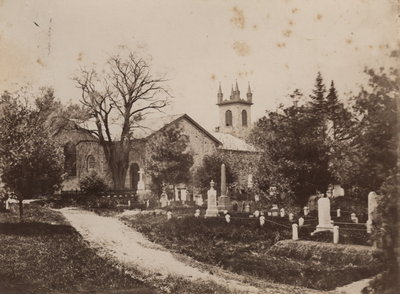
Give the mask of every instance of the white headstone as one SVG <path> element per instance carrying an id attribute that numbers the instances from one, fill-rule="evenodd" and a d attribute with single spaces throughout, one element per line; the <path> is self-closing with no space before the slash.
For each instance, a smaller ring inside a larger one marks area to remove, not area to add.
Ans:
<path id="1" fill-rule="evenodd" d="M 272 214 L 269 210 L 267 213 L 268 216 L 272 216 Z"/>
<path id="2" fill-rule="evenodd" d="M 138 172 L 139 174 L 139 180 L 137 185 L 137 189 L 140 190 L 145 190 L 145 184 L 143 180 L 143 177 L 144 171 L 142 167 Z"/>
<path id="3" fill-rule="evenodd" d="M 254 217 L 258 218 L 260 215 L 260 213 L 257 209 L 254 213 Z"/>
<path id="4" fill-rule="evenodd" d="M 226 222 L 229 223 L 230 223 L 230 218 L 231 218 L 229 214 L 226 214 L 225 217 Z"/>
<path id="5" fill-rule="evenodd" d="M 372 224 L 374 220 L 373 217 L 373 213 L 376 208 L 377 208 L 378 204 L 377 200 L 378 196 L 375 192 L 370 192 L 368 195 L 368 220 L 371 220 Z"/>
<path id="6" fill-rule="evenodd" d="M 318 220 L 319 224 L 317 226 L 316 231 L 320 231 L 333 230 L 333 226 L 331 222 L 330 209 L 330 199 L 326 197 L 323 197 L 318 200 Z"/>
<path id="7" fill-rule="evenodd" d="M 303 226 L 304 224 L 304 218 L 300 217 L 298 221 L 299 222 L 299 226 Z"/>
<path id="8" fill-rule="evenodd" d="M 307 216 L 309 214 L 309 210 L 308 206 L 306 206 L 303 208 L 304 216 Z"/>
<path id="9" fill-rule="evenodd" d="M 298 225 L 296 224 L 292 224 L 292 240 L 298 240 Z"/>
<path id="10" fill-rule="evenodd" d="M 214 217 L 218 216 L 217 200 L 217 193 L 215 189 L 214 188 L 214 182 L 213 179 L 210 183 L 210 188 L 207 193 L 208 199 L 208 207 L 206 211 L 205 217 Z"/>
<path id="11" fill-rule="evenodd" d="M 163 192 L 160 197 L 160 203 L 162 208 L 168 206 L 168 197 L 166 193 L 164 192 Z"/>
<path id="12" fill-rule="evenodd" d="M 170 220 L 172 217 L 172 213 L 173 212 L 169 211 L 167 213 L 167 220 Z"/>
<path id="13" fill-rule="evenodd" d="M 258 194 L 255 194 L 254 199 L 255 197 L 255 202 L 259 202 L 260 200 L 260 198 Z"/>
<path id="14" fill-rule="evenodd" d="M 245 208 L 245 212 L 250 212 L 250 207 L 249 203 L 246 203 Z"/>
<path id="15" fill-rule="evenodd" d="M 341 209 L 337 209 L 336 213 L 337 211 L 337 216 L 338 218 L 341 217 Z"/>
<path id="16" fill-rule="evenodd" d="M 282 208 L 280 210 L 280 217 L 285 217 L 285 210 L 286 209 Z"/>
<path id="17" fill-rule="evenodd" d="M 7 211 L 10 210 L 10 198 L 7 198 L 6 202 L 5 200 L 5 207 Z"/>
<path id="18" fill-rule="evenodd" d="M 279 209 L 277 205 L 275 204 L 273 204 L 271 210 L 271 214 L 273 217 L 277 217 L 279 214 Z"/>
<path id="19" fill-rule="evenodd" d="M 338 244 L 339 240 L 339 228 L 338 226 L 334 226 L 333 229 L 333 242 L 334 244 Z"/>

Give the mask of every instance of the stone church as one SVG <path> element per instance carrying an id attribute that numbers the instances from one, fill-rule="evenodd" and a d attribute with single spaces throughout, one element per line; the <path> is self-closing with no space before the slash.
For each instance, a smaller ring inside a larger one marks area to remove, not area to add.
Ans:
<path id="1" fill-rule="evenodd" d="M 140 121 L 140 127 L 134 133 L 134 143 L 129 156 L 129 167 L 125 181 L 125 189 L 137 191 L 141 196 L 150 194 L 151 177 L 145 171 L 146 147 L 155 144 L 156 135 L 167 128 L 178 127 L 189 139 L 189 147 L 193 157 L 194 163 L 192 167 L 193 172 L 202 164 L 203 157 L 218 152 L 229 158 L 236 158 L 234 164 L 240 172 L 240 182 L 245 183 L 252 167 L 245 166 L 245 159 L 256 164 L 258 153 L 254 147 L 245 142 L 244 138 L 248 135 L 252 125 L 251 119 L 252 93 L 249 84 L 245 99 L 242 98 L 237 82 L 234 89 L 232 86 L 230 99 L 224 99 L 220 84 L 217 95 L 217 105 L 219 109 L 219 126 L 212 131 L 207 130 L 186 114 L 170 115 Z M 94 170 L 110 184 L 111 179 L 103 150 L 96 138 L 78 128 L 63 130 L 55 134 L 55 138 L 64 146 L 65 162 L 65 168 L 68 175 L 63 184 L 63 190 L 74 190 L 79 189 L 79 180 Z M 185 182 L 176 186 L 175 194 L 178 200 L 193 200 L 193 191 L 187 191 Z M 71 124 L 76 123 L 71 120 Z"/>

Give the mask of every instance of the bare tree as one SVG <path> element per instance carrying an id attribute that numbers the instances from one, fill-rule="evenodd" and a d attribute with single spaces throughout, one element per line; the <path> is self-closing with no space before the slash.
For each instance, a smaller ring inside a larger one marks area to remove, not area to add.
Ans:
<path id="1" fill-rule="evenodd" d="M 115 189 L 123 189 L 129 163 L 129 153 L 133 144 L 132 136 L 137 121 L 150 111 L 160 110 L 167 105 L 169 94 L 163 86 L 165 80 L 161 77 L 155 77 L 151 74 L 149 63 L 142 58 L 138 58 L 134 53 L 130 52 L 127 57 L 120 55 L 111 56 L 108 60 L 104 71 L 100 74 L 94 69 L 82 69 L 79 75 L 74 78 L 75 82 L 82 92 L 81 103 L 89 109 L 90 113 L 96 124 L 96 130 L 88 130 L 98 138 L 104 152 L 112 177 Z M 113 124 L 120 127 L 119 136 L 115 137 Z"/>

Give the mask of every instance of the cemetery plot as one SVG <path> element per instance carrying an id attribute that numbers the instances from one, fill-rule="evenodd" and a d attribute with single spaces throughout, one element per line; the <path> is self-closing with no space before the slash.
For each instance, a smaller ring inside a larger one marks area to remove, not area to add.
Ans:
<path id="1" fill-rule="evenodd" d="M 322 290 L 330 290 L 353 281 L 372 276 L 383 268 L 376 262 L 357 264 L 352 264 L 346 260 L 346 254 L 343 254 L 342 263 L 332 263 L 325 259 L 299 258 L 295 253 L 286 255 L 277 254 L 269 249 L 280 240 L 292 239 L 292 224 L 287 217 L 263 217 L 264 225 L 260 223 L 261 217 L 246 217 L 242 214 L 231 214 L 227 220 L 227 214 L 211 218 L 195 217 L 199 213 L 193 209 L 189 216 L 186 211 L 172 211 L 169 216 L 148 214 L 122 217 L 123 221 L 145 235 L 152 241 L 159 243 L 171 250 L 185 254 L 205 263 L 213 264 L 240 274 L 255 276 L 270 281 L 295 285 Z M 304 216 L 306 222 L 313 222 L 312 231 L 316 228 L 317 223 L 312 215 Z M 300 228 L 300 240 L 305 230 Z M 326 232 L 331 235 L 328 242 L 332 243 L 332 232 Z M 204 209 L 199 215 L 205 216 Z M 317 233 L 315 237 L 319 237 L 321 233 Z M 311 232 L 307 232 L 308 237 Z M 351 261 L 351 256 L 347 259 Z"/>

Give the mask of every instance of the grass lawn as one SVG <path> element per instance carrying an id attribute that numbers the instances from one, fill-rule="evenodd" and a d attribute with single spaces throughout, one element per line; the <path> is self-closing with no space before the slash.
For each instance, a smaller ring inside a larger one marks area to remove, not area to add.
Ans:
<path id="1" fill-rule="evenodd" d="M 152 241 L 159 243 L 172 250 L 190 256 L 199 261 L 219 266 L 239 274 L 255 276 L 268 281 L 283 283 L 323 290 L 330 290 L 353 281 L 372 276 L 380 271 L 383 267 L 375 262 L 354 265 L 354 264 L 342 262 L 324 262 L 324 258 L 318 260 L 311 258 L 305 260 L 287 256 L 272 254 L 267 250 L 278 241 L 291 238 L 291 229 L 283 227 L 279 224 L 266 223 L 264 227 L 260 227 L 256 219 L 241 220 L 231 219 L 231 223 L 227 224 L 223 218 L 196 218 L 185 213 L 174 212 L 175 216 L 181 215 L 168 221 L 165 215 L 140 215 L 121 217 L 124 222 L 144 234 Z M 283 221 L 278 218 L 276 222 Z"/>
<path id="2" fill-rule="evenodd" d="M 158 293 L 157 291 L 147 286 L 142 282 L 135 279 L 114 267 L 112 261 L 106 260 L 98 256 L 72 227 L 67 224 L 59 213 L 33 204 L 25 208 L 25 216 L 23 224 L 19 222 L 18 214 L 10 212 L 0 212 L 0 293 L 73 293 L 91 291 L 95 291 L 99 293 L 122 293 L 118 290 L 126 289 L 123 293 Z"/>

